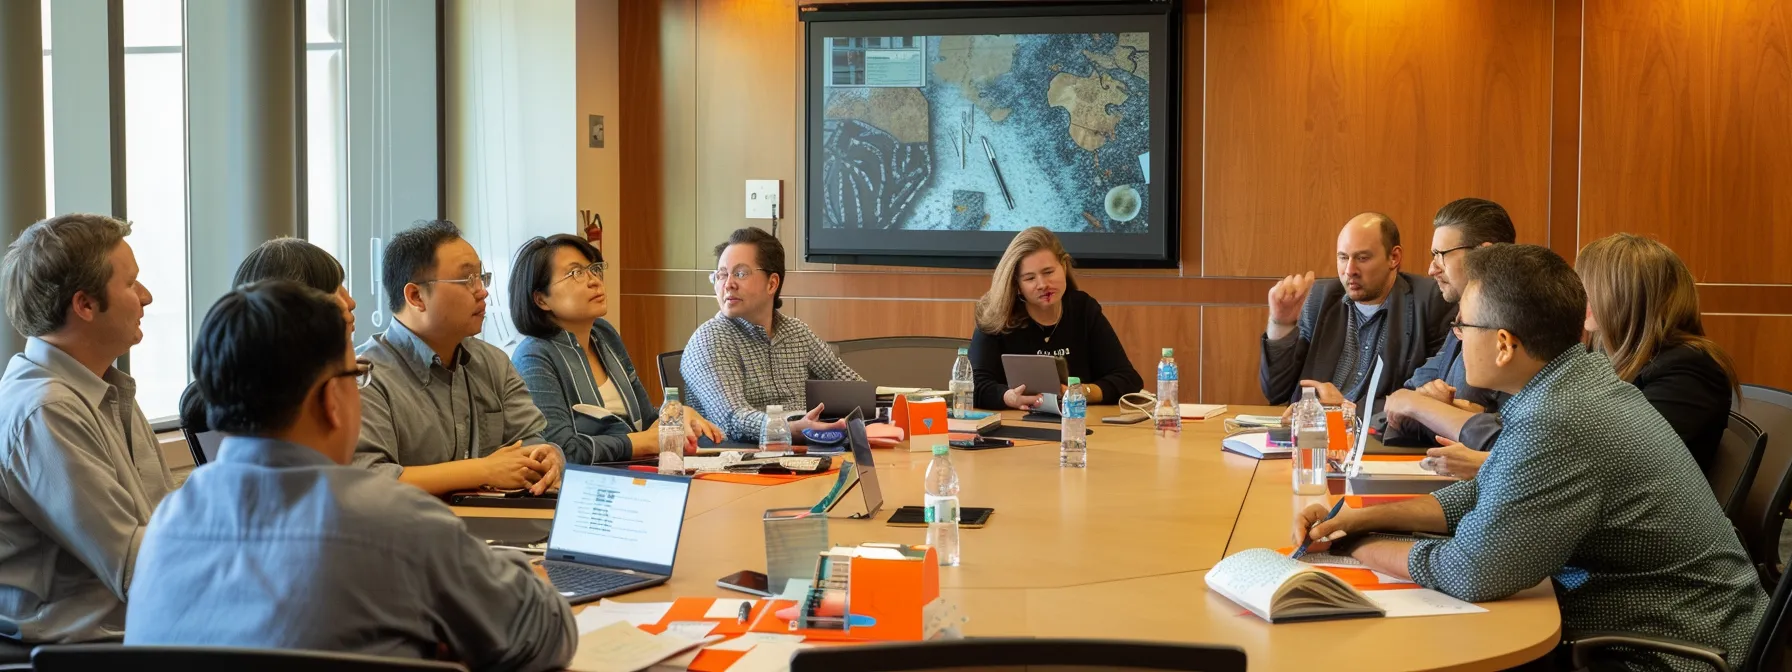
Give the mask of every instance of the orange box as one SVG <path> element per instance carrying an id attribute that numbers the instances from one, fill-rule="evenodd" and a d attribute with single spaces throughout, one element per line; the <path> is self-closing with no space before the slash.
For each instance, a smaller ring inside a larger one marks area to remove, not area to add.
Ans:
<path id="1" fill-rule="evenodd" d="M 853 637 L 879 640 L 918 641 L 925 637 L 924 609 L 939 596 L 939 572 L 938 557 L 931 546 L 876 543 L 859 545 L 850 563 L 849 610 L 851 614 L 869 616 L 876 619 L 875 625 L 851 627 L 850 633 Z"/>
<path id="2" fill-rule="evenodd" d="M 944 399 L 934 399 L 912 403 L 903 395 L 896 395 L 892 410 L 892 425 L 902 429 L 911 438 L 920 435 L 948 434 L 947 407 Z"/>

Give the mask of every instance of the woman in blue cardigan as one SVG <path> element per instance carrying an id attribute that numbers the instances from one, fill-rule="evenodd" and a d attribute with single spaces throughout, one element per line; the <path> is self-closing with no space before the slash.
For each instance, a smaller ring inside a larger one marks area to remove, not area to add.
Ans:
<path id="1" fill-rule="evenodd" d="M 588 464 L 623 461 L 659 454 L 658 409 L 645 390 L 615 328 L 602 318 L 608 313 L 601 254 L 583 238 L 565 234 L 533 238 L 520 248 L 513 263 L 509 289 L 510 312 L 517 328 L 525 337 L 513 353 L 513 362 L 548 424 L 543 438 L 562 447 L 568 463 Z M 699 435 L 721 442 L 721 431 L 690 408 L 685 406 L 686 452 L 693 451 Z"/>

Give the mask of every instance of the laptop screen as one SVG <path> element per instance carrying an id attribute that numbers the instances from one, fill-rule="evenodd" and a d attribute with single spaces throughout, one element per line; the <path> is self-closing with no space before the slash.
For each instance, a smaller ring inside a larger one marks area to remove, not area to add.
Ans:
<path id="1" fill-rule="evenodd" d="M 669 574 L 676 554 L 690 483 L 688 478 L 571 464 L 566 468 L 548 546 L 548 557 L 593 564 Z"/>

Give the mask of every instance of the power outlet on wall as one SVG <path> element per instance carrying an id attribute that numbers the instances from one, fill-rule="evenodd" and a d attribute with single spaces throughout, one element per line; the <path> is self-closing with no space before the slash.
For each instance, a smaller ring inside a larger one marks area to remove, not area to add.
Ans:
<path id="1" fill-rule="evenodd" d="M 745 217 L 751 219 L 780 219 L 785 217 L 780 200 L 781 180 L 746 180 L 745 199 Z"/>

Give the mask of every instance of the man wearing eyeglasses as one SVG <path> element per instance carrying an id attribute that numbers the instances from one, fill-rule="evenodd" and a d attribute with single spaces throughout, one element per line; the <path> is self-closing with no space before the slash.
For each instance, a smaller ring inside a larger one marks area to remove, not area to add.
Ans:
<path id="1" fill-rule="evenodd" d="M 359 347 L 360 356 L 375 365 L 372 384 L 362 394 L 362 426 L 354 464 L 392 475 L 436 495 L 476 489 L 523 490 L 539 495 L 558 485 L 564 460 L 561 450 L 541 437 L 547 422 L 530 397 L 524 382 L 502 350 L 475 337 L 482 331 L 491 273 L 484 271 L 478 254 L 450 221 L 425 221 L 394 236 L 384 249 L 382 280 L 394 324 Z"/>
<path id="2" fill-rule="evenodd" d="M 800 414 L 806 407 L 806 380 L 863 380 L 802 322 L 779 312 L 784 271 L 784 250 L 779 240 L 759 228 L 735 230 L 726 241 L 716 247 L 717 270 L 710 275 L 720 311 L 692 334 L 682 357 L 681 372 L 689 392 L 689 403 L 704 417 L 716 423 L 731 440 L 752 442 L 762 437 L 767 405 L 777 405 Z M 820 423 L 821 406 L 817 406 L 789 425 L 794 439 L 806 428 L 837 426 L 841 423 Z"/>
<path id="3" fill-rule="evenodd" d="M 1499 407 L 1510 395 L 1468 385 L 1461 342 L 1453 332 L 1448 334 L 1441 349 L 1388 398 L 1385 406 L 1389 429 L 1383 440 L 1422 444 L 1443 443 L 1432 455 L 1440 459 L 1488 449 L 1500 430 Z M 1515 227 L 1505 209 L 1492 201 L 1476 198 L 1462 198 L 1445 205 L 1435 216 L 1429 276 L 1435 280 L 1444 299 L 1453 304 L 1459 302 L 1465 280 L 1464 260 L 1470 251 L 1487 245 L 1516 243 Z"/>
<path id="4" fill-rule="evenodd" d="M 1469 252 L 1459 320 L 1453 324 L 1471 385 L 1512 394 L 1502 411 L 1504 425 L 1477 477 L 1408 500 L 1360 509 L 1345 508 L 1327 520 L 1328 508 L 1316 504 L 1296 514 L 1292 531 L 1296 541 L 1321 540 L 1375 570 L 1472 602 L 1499 600 L 1549 580 L 1561 607 L 1562 632 L 1570 641 L 1601 632 L 1690 641 L 1670 655 L 1617 645 L 1593 649 L 1593 660 L 1574 660 L 1578 669 L 1711 669 L 1685 652 L 1716 647 L 1731 668 L 1743 665 L 1768 603 L 1757 573 L 1694 458 L 1673 428 L 1638 389 L 1617 376 L 1604 353 L 1589 352 L 1579 343 L 1587 296 L 1575 271 L 1556 253 L 1535 245 L 1494 245 Z M 1438 533 L 1453 536 L 1418 540 L 1370 534 L 1385 531 Z"/>
<path id="5" fill-rule="evenodd" d="M 193 348 L 194 384 L 212 426 L 227 434 L 216 460 L 200 468 L 162 504 L 148 525 L 130 592 L 127 645 L 216 646 L 335 651 L 434 660 L 444 648 L 474 670 L 556 670 L 568 663 L 576 645 L 576 626 L 567 602 L 533 572 L 523 555 L 492 550 L 473 536 L 440 500 L 377 474 L 346 466 L 356 451 L 369 364 L 357 361 L 339 305 L 331 296 L 288 280 L 272 280 L 241 287 L 220 299 L 206 315 Z"/>
<path id="6" fill-rule="evenodd" d="M 1385 396 L 1421 366 L 1444 342 L 1447 322 L 1455 315 L 1455 305 L 1445 301 L 1429 278 L 1400 271 L 1402 252 L 1398 227 L 1387 215 L 1367 211 L 1350 219 L 1337 238 L 1336 280 L 1315 281 L 1313 272 L 1289 276 L 1273 286 L 1268 295 L 1269 319 L 1260 347 L 1260 388 L 1272 404 L 1299 401 L 1302 388 L 1317 388 L 1322 404 L 1360 403 Z M 1367 389 L 1377 357 L 1386 363 L 1379 390 Z"/>

